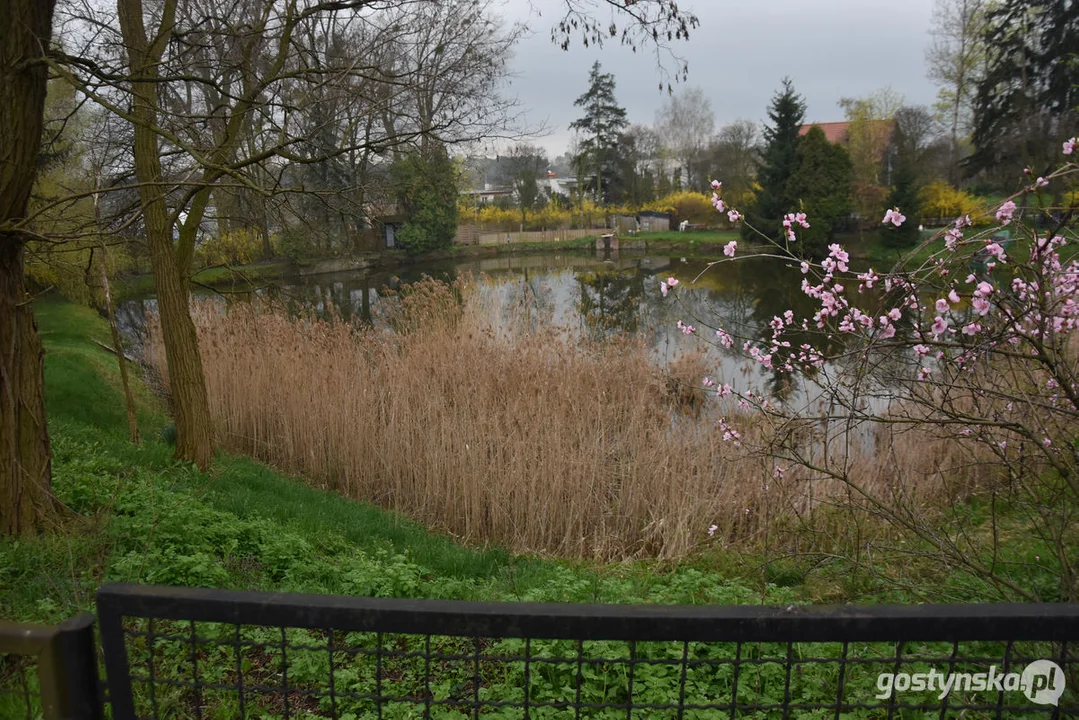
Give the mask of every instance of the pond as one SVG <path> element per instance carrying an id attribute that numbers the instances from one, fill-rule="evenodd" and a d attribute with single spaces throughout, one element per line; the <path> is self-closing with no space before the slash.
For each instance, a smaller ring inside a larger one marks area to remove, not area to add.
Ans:
<path id="1" fill-rule="evenodd" d="M 255 290 L 255 294 L 284 300 L 295 310 L 303 309 L 327 316 L 331 308 L 346 318 L 377 323 L 379 307 L 385 302 L 387 288 L 396 288 L 427 276 L 448 281 L 466 273 L 485 280 L 479 285 L 490 301 L 484 305 L 502 316 L 491 317 L 495 326 L 525 307 L 536 316 L 592 340 L 616 333 L 637 334 L 655 351 L 658 364 L 666 364 L 686 353 L 703 350 L 714 380 L 761 392 L 780 397 L 792 389 L 783 373 L 747 363 L 739 346 L 729 350 L 716 344 L 715 327 L 721 327 L 737 337 L 770 340 L 769 320 L 791 308 L 797 317 L 810 317 L 817 305 L 800 290 L 802 276 L 795 263 L 768 257 L 747 257 L 711 264 L 716 258 L 612 252 L 567 252 L 459 260 L 409 266 L 387 271 L 365 271 L 285 278 Z M 116 313 L 122 331 L 135 345 L 140 343 L 147 313 L 157 310 L 152 296 L 121 302 Z M 660 283 L 670 277 L 680 280 L 678 291 L 665 299 Z M 251 293 L 223 291 L 220 297 L 233 300 L 250 298 Z M 678 321 L 696 327 L 698 337 L 685 334 L 678 326 Z"/>

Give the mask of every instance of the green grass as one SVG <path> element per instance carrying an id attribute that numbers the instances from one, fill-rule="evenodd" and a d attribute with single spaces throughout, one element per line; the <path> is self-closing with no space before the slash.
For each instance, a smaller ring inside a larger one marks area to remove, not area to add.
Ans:
<path id="1" fill-rule="evenodd" d="M 691 231 L 681 232 L 675 231 L 641 233 L 633 236 L 624 236 L 624 240 L 644 240 L 648 242 L 663 241 L 679 243 L 685 243 L 691 245 L 727 243 L 732 240 L 740 240 L 740 231 L 732 230 L 723 231 L 715 230 Z"/>
<path id="2" fill-rule="evenodd" d="M 899 260 L 905 260 L 908 267 L 918 267 L 935 254 L 944 249 L 944 241 L 942 237 L 919 249 L 920 243 L 930 238 L 937 232 L 935 228 L 922 231 L 920 239 L 913 245 L 898 247 L 890 244 L 883 233 L 868 233 L 862 238 L 855 236 L 848 238 L 837 238 L 837 242 L 844 245 L 854 257 L 861 257 L 869 260 L 878 271 L 889 271 Z"/>

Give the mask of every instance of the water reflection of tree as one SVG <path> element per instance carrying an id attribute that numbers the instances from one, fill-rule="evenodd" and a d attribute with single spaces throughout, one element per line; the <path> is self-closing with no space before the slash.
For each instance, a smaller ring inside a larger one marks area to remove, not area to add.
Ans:
<path id="1" fill-rule="evenodd" d="M 640 308 L 644 293 L 644 280 L 642 274 L 635 268 L 621 270 L 607 269 L 580 271 L 575 274 L 580 290 L 578 310 L 584 330 L 591 339 L 597 340 L 617 334 L 636 334 L 640 326 Z"/>
<path id="2" fill-rule="evenodd" d="M 551 322 L 554 312 L 554 301 L 548 273 L 544 272 L 540 273 L 525 268 L 519 273 L 510 273 L 502 283 L 505 290 L 505 301 L 502 305 L 502 321 L 504 325 L 518 327 L 527 331 L 535 331 L 540 327 Z"/>

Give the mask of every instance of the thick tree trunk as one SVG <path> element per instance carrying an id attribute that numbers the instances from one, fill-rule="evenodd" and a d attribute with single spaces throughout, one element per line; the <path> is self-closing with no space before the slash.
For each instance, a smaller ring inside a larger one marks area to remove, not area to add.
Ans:
<path id="1" fill-rule="evenodd" d="M 17 534 L 41 530 L 54 509 L 51 487 L 51 454 L 45 414 L 43 368 L 43 350 L 23 283 L 25 236 L 14 225 L 24 217 L 34 181 L 41 139 L 48 70 L 40 59 L 50 42 L 52 17 L 55 0 L 0 0 L 0 187 L 0 533 Z"/>
<path id="2" fill-rule="evenodd" d="M 179 257 L 173 242 L 165 196 L 157 135 L 153 130 L 157 117 L 156 91 L 157 63 L 170 36 L 177 0 L 166 0 L 162 12 L 162 31 L 156 34 L 152 46 L 146 40 L 141 2 L 137 0 L 118 0 L 118 14 L 133 76 L 140 79 L 132 82 L 132 113 L 134 117 L 134 159 L 157 298 L 165 350 L 176 435 L 175 458 L 193 462 L 204 470 L 213 459 L 214 443 L 207 393 L 195 328 L 191 317 L 188 274 L 190 257 Z"/>
<path id="3" fill-rule="evenodd" d="M 150 237 L 151 258 L 166 357 L 170 395 L 176 431 L 175 458 L 193 462 L 201 469 L 207 468 L 213 459 L 214 443 L 208 399 L 196 332 L 190 313 L 190 299 L 187 279 L 181 277 L 170 237 L 163 240 Z"/>
<path id="4" fill-rule="evenodd" d="M 0 235 L 0 367 L 0 532 L 8 535 L 40 531 L 54 509 L 51 491 L 51 454 L 45 414 L 43 368 L 44 352 L 23 285 L 23 245 Z"/>

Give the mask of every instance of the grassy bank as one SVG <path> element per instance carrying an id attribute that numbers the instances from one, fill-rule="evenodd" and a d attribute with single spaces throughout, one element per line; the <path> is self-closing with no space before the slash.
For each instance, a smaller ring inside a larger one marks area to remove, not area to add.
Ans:
<path id="1" fill-rule="evenodd" d="M 116 359 L 92 341 L 109 337 L 107 327 L 92 310 L 57 301 L 39 301 L 35 307 L 46 348 L 47 403 L 54 454 L 54 491 L 64 507 L 54 530 L 42 537 L 0 540 L 0 618 L 49 622 L 92 607 L 93 594 L 103 582 L 115 581 L 386 596 L 478 599 L 626 602 L 785 602 L 794 598 L 789 590 L 725 579 L 714 567 L 710 572 L 688 567 L 661 572 L 657 566 L 558 562 L 514 555 L 497 547 L 466 547 L 399 516 L 312 486 L 246 458 L 222 453 L 208 474 L 171 459 L 172 448 L 160 435 L 167 422 L 157 401 L 140 382 L 137 386 L 139 417 L 145 439 L 141 447 L 128 444 Z"/>

